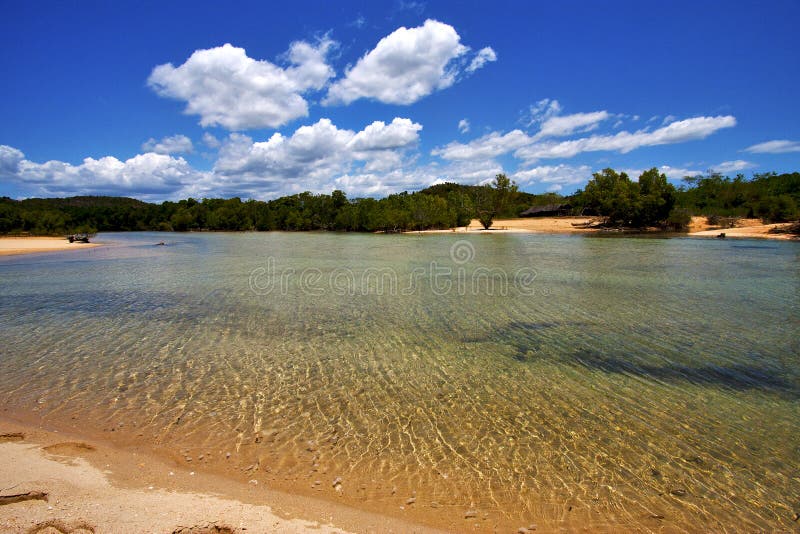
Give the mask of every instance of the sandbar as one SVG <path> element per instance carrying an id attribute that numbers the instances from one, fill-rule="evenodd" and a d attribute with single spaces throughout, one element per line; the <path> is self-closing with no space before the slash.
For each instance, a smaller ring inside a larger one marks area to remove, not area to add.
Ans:
<path id="1" fill-rule="evenodd" d="M 35 237 L 31 236 L 21 237 L 5 237 L 0 237 L 0 256 L 5 255 L 12 255 L 71 250 L 78 250 L 96 247 L 101 245 L 96 243 L 83 243 L 79 242 L 71 243 L 65 238 L 53 237 Z"/>

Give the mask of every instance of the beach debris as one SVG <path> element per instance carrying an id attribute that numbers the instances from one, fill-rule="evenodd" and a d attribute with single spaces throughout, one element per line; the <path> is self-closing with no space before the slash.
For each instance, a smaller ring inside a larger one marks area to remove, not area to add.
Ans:
<path id="1" fill-rule="evenodd" d="M 439 504 L 437 501 L 432 501 L 430 504 L 431 508 L 439 508 L 440 505 Z"/>
<path id="2" fill-rule="evenodd" d="M 229 453 L 228 451 L 225 456 L 227 458 L 225 459 L 230 459 L 231 455 L 230 451 Z"/>
<path id="3" fill-rule="evenodd" d="M 475 518 L 477 517 L 478 513 L 476 510 L 472 509 L 466 511 L 464 515 L 464 519 L 468 519 Z"/>
<path id="4" fill-rule="evenodd" d="M 179 527 L 171 532 L 170 534 L 233 534 L 238 531 L 226 525 L 219 525 L 216 523 L 209 523 L 204 525 L 196 525 L 189 527 Z"/>
<path id="5" fill-rule="evenodd" d="M 341 491 L 341 487 L 343 481 L 341 477 L 337 477 L 333 480 L 332 485 L 332 487 L 336 489 L 337 491 Z"/>
<path id="6" fill-rule="evenodd" d="M 250 479 L 248 483 L 252 485 L 258 485 L 258 480 L 254 479 Z"/>
<path id="7" fill-rule="evenodd" d="M 410 505 L 415 503 L 416 502 L 416 498 L 415 497 L 411 497 L 406 500 L 406 505 Z"/>
<path id="8" fill-rule="evenodd" d="M 47 492 L 35 491 L 11 495 L 0 495 L 0 506 L 21 502 L 33 500 L 39 500 L 48 501 L 48 496 Z"/>
<path id="9" fill-rule="evenodd" d="M 684 489 L 680 488 L 675 488 L 677 489 L 671 489 L 669 493 L 674 496 L 681 497 L 685 496 L 688 492 Z"/>

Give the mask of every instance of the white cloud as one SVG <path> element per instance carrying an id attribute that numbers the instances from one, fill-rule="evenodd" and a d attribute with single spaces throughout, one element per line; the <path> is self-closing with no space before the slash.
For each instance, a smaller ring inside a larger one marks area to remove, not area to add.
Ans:
<path id="1" fill-rule="evenodd" d="M 134 195 L 138 198 L 161 198 L 178 195 L 181 190 L 204 178 L 204 174 L 193 169 L 184 159 L 151 152 L 135 156 L 125 161 L 109 156 L 97 159 L 86 157 L 79 166 L 59 161 L 49 161 L 45 163 L 37 163 L 24 159 L 22 152 L 10 147 L 0 146 L 0 171 L 5 179 L 10 179 L 36 194 L 48 196 L 66 196 L 84 194 Z"/>
<path id="2" fill-rule="evenodd" d="M 552 117 L 559 115 L 562 109 L 561 106 L 557 100 L 545 98 L 530 106 L 525 115 L 523 122 L 528 128 L 544 122 Z"/>
<path id="3" fill-rule="evenodd" d="M 535 137 L 537 139 L 549 137 L 561 137 L 571 135 L 575 133 L 583 133 L 596 129 L 602 121 L 608 119 L 611 115 L 605 111 L 596 111 L 598 112 L 580 113 L 562 116 L 553 116 L 543 121 L 540 130 Z"/>
<path id="4" fill-rule="evenodd" d="M 466 144 L 452 142 L 445 146 L 434 149 L 431 154 L 449 160 L 470 160 L 496 157 L 532 143 L 532 138 L 518 129 L 507 133 L 493 132 Z"/>
<path id="5" fill-rule="evenodd" d="M 488 62 L 493 62 L 497 60 L 497 56 L 494 50 L 490 47 L 483 47 L 473 58 L 466 70 L 467 72 L 471 73 L 483 67 Z"/>
<path id="6" fill-rule="evenodd" d="M 767 153 L 774 154 L 800 152 L 800 142 L 787 140 L 773 140 L 753 145 L 745 149 L 746 152 L 757 153 Z"/>
<path id="7" fill-rule="evenodd" d="M 450 160 L 461 160 L 494 157 L 514 151 L 515 157 L 531 162 L 538 159 L 569 158 L 585 152 L 602 151 L 615 151 L 626 153 L 641 147 L 678 143 L 704 138 L 721 129 L 734 126 L 737 122 L 733 116 L 720 116 L 716 117 L 697 117 L 676 122 L 651 132 L 640 130 L 636 132 L 621 131 L 613 135 L 599 135 L 564 141 L 537 141 L 541 134 L 532 137 L 520 130 L 513 130 L 505 134 L 494 132 L 465 144 L 456 142 L 434 149 L 430 154 Z M 606 111 L 549 118 L 543 124 L 543 128 L 550 121 L 563 118 L 568 120 L 562 122 L 556 121 L 549 129 L 550 135 L 565 134 L 573 128 L 593 128 L 598 119 L 607 117 Z"/>
<path id="8" fill-rule="evenodd" d="M 559 190 L 565 185 L 572 185 L 585 184 L 592 176 L 592 169 L 587 165 L 574 166 L 563 164 L 552 166 L 540 166 L 524 170 L 520 170 L 510 176 L 521 185 L 530 185 L 539 183 L 550 184 L 557 184 Z"/>
<path id="9" fill-rule="evenodd" d="M 427 20 L 422 26 L 413 28 L 402 27 L 380 40 L 374 48 L 359 59 L 355 66 L 347 70 L 345 77 L 337 81 L 331 86 L 323 103 L 327 105 L 336 104 L 348 104 L 360 98 L 367 98 L 390 104 L 411 104 L 436 91 L 449 87 L 457 80 L 461 66 L 457 60 L 468 53 L 469 48 L 460 43 L 460 37 L 452 26 L 433 20 Z M 482 49 L 472 62 L 482 55 L 484 63 L 489 60 L 487 49 Z"/>
<path id="10" fill-rule="evenodd" d="M 382 121 L 375 121 L 356 134 L 349 143 L 349 149 L 357 151 L 381 150 L 401 148 L 406 147 L 418 141 L 418 132 L 422 129 L 422 125 L 415 123 L 406 118 L 395 118 L 388 126 Z"/>
<path id="11" fill-rule="evenodd" d="M 736 172 L 755 167 L 755 164 L 747 161 L 741 160 L 737 160 L 733 161 L 728 161 L 722 162 L 712 167 L 713 170 L 722 174 L 726 174 Z"/>
<path id="12" fill-rule="evenodd" d="M 622 131 L 613 135 L 596 135 L 578 139 L 559 142 L 547 142 L 531 144 L 518 149 L 515 153 L 516 157 L 529 161 L 544 158 L 569 158 L 581 153 L 597 151 L 617 151 L 621 153 L 626 153 L 641 147 L 679 143 L 694 140 L 704 139 L 718 130 L 735 126 L 737 120 L 732 116 L 718 116 L 714 117 L 697 117 L 675 122 L 653 131 L 641 130 L 634 132 Z"/>
<path id="13" fill-rule="evenodd" d="M 463 133 L 468 133 L 470 130 L 470 125 L 469 120 L 465 118 L 466 119 L 461 119 L 458 124 L 458 129 L 460 133 L 465 134 Z"/>
<path id="14" fill-rule="evenodd" d="M 219 148 L 221 142 L 212 134 L 208 132 L 204 132 L 202 139 L 204 144 L 209 148 L 214 149 Z"/>
<path id="15" fill-rule="evenodd" d="M 662 126 L 670 123 L 676 120 L 676 116 L 670 114 L 670 115 L 665 116 L 661 122 Z"/>
<path id="16" fill-rule="evenodd" d="M 24 154 L 19 149 L 4 145 L 0 145 L 0 179 L 12 179 L 16 177 L 18 173 L 19 165 L 24 159 Z"/>
<path id="17" fill-rule="evenodd" d="M 248 57 L 245 50 L 228 44 L 220 47 L 195 51 L 182 65 L 175 67 L 170 63 L 155 67 L 148 79 L 148 84 L 161 96 L 182 100 L 187 103 L 185 113 L 200 116 L 200 123 L 203 127 L 218 125 L 234 130 L 280 126 L 294 119 L 308 115 L 308 105 L 302 94 L 308 91 L 321 89 L 335 73 L 326 62 L 326 55 L 336 44 L 326 37 L 314 45 L 304 42 L 291 43 L 287 57 L 292 66 L 283 68 L 264 60 L 256 60 Z"/>
<path id="18" fill-rule="evenodd" d="M 144 152 L 153 152 L 159 154 L 168 154 L 191 153 L 194 148 L 191 139 L 186 136 L 181 134 L 165 137 L 158 141 L 152 137 L 146 141 L 141 147 Z"/>
<path id="19" fill-rule="evenodd" d="M 348 175 L 351 185 L 356 183 L 354 176 L 362 176 L 361 185 L 366 176 L 377 176 L 377 172 L 395 176 L 394 182 L 400 181 L 395 174 L 404 167 L 404 152 L 417 144 L 422 126 L 406 118 L 395 118 L 390 124 L 377 120 L 358 132 L 338 128 L 328 119 L 321 119 L 313 125 L 300 127 L 290 137 L 277 133 L 264 142 L 254 142 L 250 137 L 239 134 L 231 134 L 220 150 L 219 158 L 215 164 L 212 187 L 226 191 L 243 191 L 259 198 L 305 191 L 327 192 L 342 185 L 342 178 Z M 356 192 L 371 193 L 373 186 L 363 186 Z M 382 184 L 390 183 L 383 179 Z"/>

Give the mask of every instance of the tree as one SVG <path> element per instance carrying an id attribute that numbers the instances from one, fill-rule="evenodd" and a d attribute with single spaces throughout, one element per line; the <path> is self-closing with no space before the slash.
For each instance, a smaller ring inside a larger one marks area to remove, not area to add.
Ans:
<path id="1" fill-rule="evenodd" d="M 476 189 L 474 202 L 476 215 L 484 229 L 489 229 L 493 222 L 494 217 L 499 214 L 509 215 L 503 212 L 511 206 L 518 193 L 518 188 L 517 184 L 509 179 L 506 175 L 501 173 L 497 175 L 491 185 L 484 185 Z"/>
<path id="2" fill-rule="evenodd" d="M 673 208 L 676 198 L 676 190 L 674 186 L 668 183 L 665 173 L 659 173 L 657 168 L 653 168 L 640 174 L 639 181 L 640 211 L 634 223 L 641 226 L 650 226 L 666 220 Z"/>
<path id="3" fill-rule="evenodd" d="M 614 224 L 631 225 L 632 221 L 638 218 L 639 207 L 638 202 L 638 184 L 632 183 L 625 172 L 619 173 L 609 167 L 593 175 L 593 179 L 588 182 L 583 194 L 586 206 L 594 209 L 601 215 L 608 217 L 610 223 Z"/>

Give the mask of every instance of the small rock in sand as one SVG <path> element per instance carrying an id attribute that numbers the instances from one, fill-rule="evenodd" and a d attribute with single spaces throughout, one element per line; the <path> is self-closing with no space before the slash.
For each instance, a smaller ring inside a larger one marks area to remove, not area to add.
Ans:
<path id="1" fill-rule="evenodd" d="M 465 519 L 476 518 L 477 516 L 478 515 L 476 510 L 475 510 L 472 509 L 465 512 L 464 517 Z"/>
<path id="2" fill-rule="evenodd" d="M 332 487 L 336 488 L 342 485 L 342 479 L 341 477 L 337 477 L 333 480 L 332 485 Z"/>
<path id="3" fill-rule="evenodd" d="M 406 504 L 409 505 L 414 504 L 416 500 L 416 498 L 414 497 L 410 497 L 412 498 L 407 499 Z"/>

